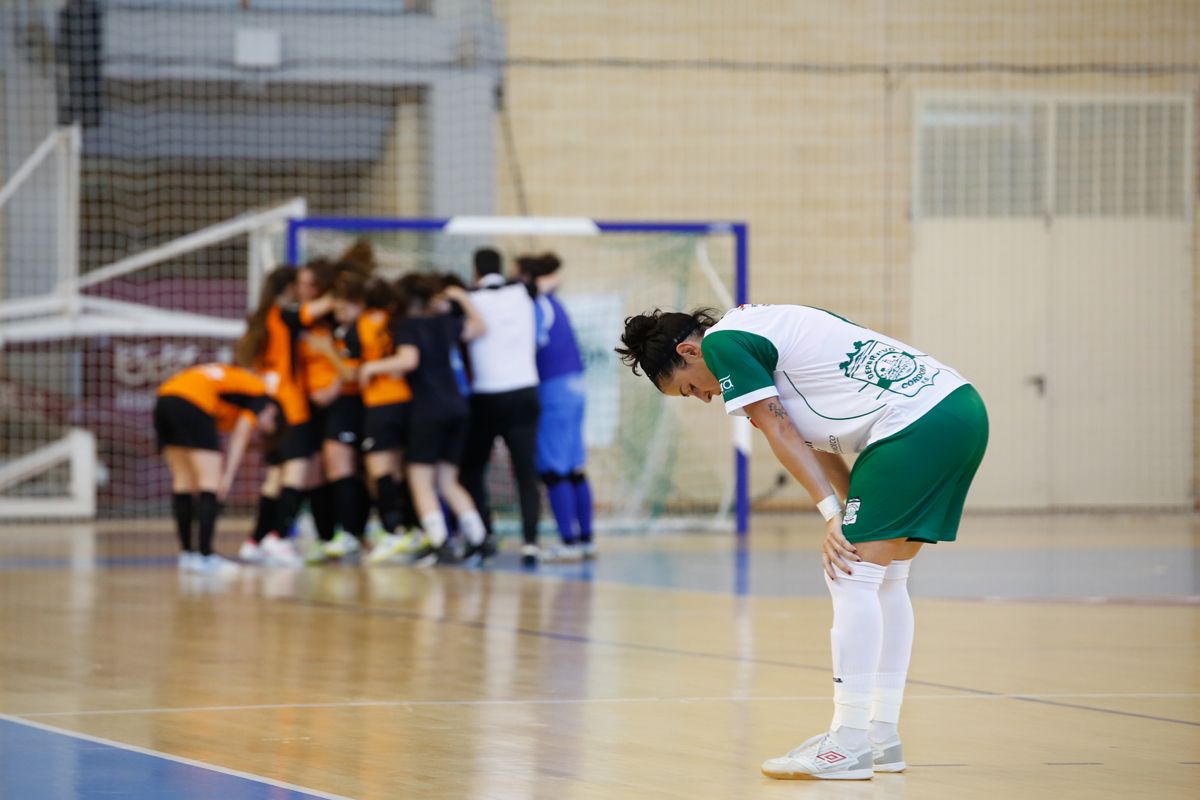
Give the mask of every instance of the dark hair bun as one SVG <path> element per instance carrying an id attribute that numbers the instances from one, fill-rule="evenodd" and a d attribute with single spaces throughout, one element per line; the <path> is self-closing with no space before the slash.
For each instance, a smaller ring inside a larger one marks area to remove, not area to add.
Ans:
<path id="1" fill-rule="evenodd" d="M 632 369 L 635 375 L 640 374 L 639 367 L 646 355 L 650 340 L 656 335 L 659 320 L 662 314 L 661 309 L 656 309 L 651 313 L 628 317 L 624 321 L 625 327 L 621 339 L 622 347 L 616 348 L 616 352 L 621 356 L 621 361 Z"/>

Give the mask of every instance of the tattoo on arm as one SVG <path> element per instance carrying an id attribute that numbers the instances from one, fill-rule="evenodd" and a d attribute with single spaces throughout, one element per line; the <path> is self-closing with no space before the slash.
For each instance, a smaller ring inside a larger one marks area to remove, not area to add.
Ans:
<path id="1" fill-rule="evenodd" d="M 780 401 L 779 403 L 773 400 L 768 402 L 767 408 L 773 414 L 776 419 L 785 419 L 789 416 L 787 411 Z"/>

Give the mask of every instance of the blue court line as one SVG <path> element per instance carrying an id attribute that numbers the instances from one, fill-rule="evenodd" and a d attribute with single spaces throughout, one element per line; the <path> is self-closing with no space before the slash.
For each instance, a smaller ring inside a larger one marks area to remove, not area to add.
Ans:
<path id="1" fill-rule="evenodd" d="M 0 571 L 51 570 L 70 569 L 75 564 L 70 557 L 19 557 L 17 558 L 0 558 Z M 99 557 L 90 562 L 94 568 L 155 567 L 176 565 L 178 555 L 164 555 L 162 556 L 123 556 Z"/>
<path id="2" fill-rule="evenodd" d="M 134 800 L 214 800 L 343 800 L 347 798 L 114 741 L 48 726 L 0 713 L 0 797 L 13 800 L 95 800 L 118 797 Z"/>

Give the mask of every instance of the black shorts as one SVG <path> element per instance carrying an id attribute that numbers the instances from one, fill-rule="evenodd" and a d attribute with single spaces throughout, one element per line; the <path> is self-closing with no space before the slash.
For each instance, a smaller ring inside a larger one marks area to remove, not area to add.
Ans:
<path id="1" fill-rule="evenodd" d="M 153 422 L 159 450 L 167 446 L 183 447 L 193 449 L 220 451 L 221 447 L 215 420 L 196 405 L 180 397 L 172 396 L 158 396 L 153 411 Z"/>
<path id="2" fill-rule="evenodd" d="M 319 410 L 319 420 L 317 407 L 313 406 L 314 418 L 318 423 L 321 439 L 335 441 L 357 449 L 362 439 L 364 419 L 364 408 L 360 395 L 341 395 L 327 406 Z"/>
<path id="3" fill-rule="evenodd" d="M 266 453 L 265 459 L 268 465 L 277 466 L 292 460 L 308 458 L 320 450 L 320 441 L 315 424 L 311 418 L 303 423 L 289 426 L 282 444 L 277 448 Z"/>
<path id="4" fill-rule="evenodd" d="M 457 465 L 461 459 L 466 439 L 467 415 L 442 419 L 413 420 L 405 453 L 406 460 L 410 463 L 430 465 L 440 463 L 451 463 Z"/>
<path id="5" fill-rule="evenodd" d="M 396 403 L 380 406 L 366 407 L 364 414 L 362 449 L 365 453 L 377 452 L 404 448 L 408 437 L 410 403 Z"/>

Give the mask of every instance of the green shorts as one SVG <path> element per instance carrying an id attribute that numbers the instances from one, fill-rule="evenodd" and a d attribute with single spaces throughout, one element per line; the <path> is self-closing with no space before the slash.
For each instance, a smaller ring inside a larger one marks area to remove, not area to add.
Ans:
<path id="1" fill-rule="evenodd" d="M 983 457 L 988 439 L 988 418 L 982 399 L 972 385 L 964 385 L 950 394 L 926 414 L 902 430 L 865 448 L 852 468 L 842 533 L 852 543 L 903 538 L 930 543 L 955 540 L 967 492 Z"/>

